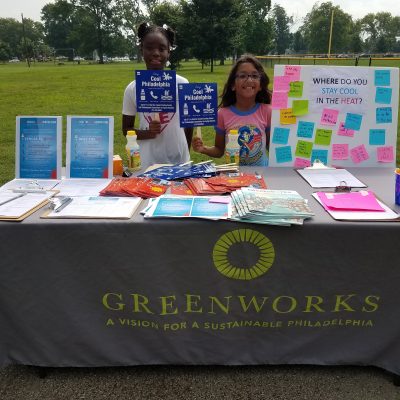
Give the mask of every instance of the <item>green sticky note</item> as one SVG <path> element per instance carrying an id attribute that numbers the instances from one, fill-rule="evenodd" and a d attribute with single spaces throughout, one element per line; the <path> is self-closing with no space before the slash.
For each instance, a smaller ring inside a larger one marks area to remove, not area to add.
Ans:
<path id="1" fill-rule="evenodd" d="M 313 143 L 311 142 L 300 140 L 297 143 L 296 148 L 295 155 L 299 157 L 308 158 L 312 157 L 311 156 L 313 145 Z"/>
<path id="2" fill-rule="evenodd" d="M 288 93 L 288 97 L 302 97 L 303 91 L 303 81 L 294 81 L 290 82 L 290 88 Z"/>
<path id="3" fill-rule="evenodd" d="M 315 144 L 327 146 L 329 146 L 331 142 L 332 132 L 332 130 L 326 129 L 317 129 L 316 131 Z"/>
<path id="4" fill-rule="evenodd" d="M 307 100 L 293 100 L 292 107 L 294 116 L 300 116 L 308 114 L 308 107 L 309 101 Z"/>

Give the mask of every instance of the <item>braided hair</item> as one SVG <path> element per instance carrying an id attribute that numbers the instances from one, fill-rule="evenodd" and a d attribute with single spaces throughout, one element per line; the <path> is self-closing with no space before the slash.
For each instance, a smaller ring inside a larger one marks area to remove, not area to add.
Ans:
<path id="1" fill-rule="evenodd" d="M 175 31 L 165 24 L 161 27 L 156 25 L 151 25 L 147 22 L 143 22 L 139 25 L 137 35 L 138 35 L 139 45 L 142 46 L 145 38 L 147 34 L 157 32 L 162 34 L 167 40 L 169 44 L 169 50 L 171 51 L 176 48 L 175 43 Z"/>

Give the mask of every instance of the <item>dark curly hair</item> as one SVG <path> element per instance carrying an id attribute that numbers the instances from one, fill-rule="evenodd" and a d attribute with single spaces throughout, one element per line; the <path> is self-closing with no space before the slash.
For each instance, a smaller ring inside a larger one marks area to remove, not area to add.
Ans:
<path id="1" fill-rule="evenodd" d="M 155 25 L 151 25 L 147 22 L 143 22 L 139 25 L 137 34 L 139 41 L 139 45 L 142 46 L 145 36 L 150 33 L 158 32 L 165 36 L 168 42 L 169 42 L 170 50 L 173 50 L 175 47 L 175 31 L 173 30 L 169 27 L 165 25 L 162 27 Z"/>
<path id="2" fill-rule="evenodd" d="M 229 75 L 221 96 L 221 102 L 219 107 L 227 107 L 236 104 L 236 92 L 231 88 L 234 84 L 236 77 L 237 71 L 239 66 L 244 63 L 252 63 L 259 73 L 261 77 L 260 82 L 261 90 L 257 93 L 255 102 L 260 103 L 271 104 L 271 93 L 268 88 L 269 82 L 269 78 L 265 72 L 263 67 L 259 60 L 250 54 L 244 54 L 238 59 L 232 68 Z"/>

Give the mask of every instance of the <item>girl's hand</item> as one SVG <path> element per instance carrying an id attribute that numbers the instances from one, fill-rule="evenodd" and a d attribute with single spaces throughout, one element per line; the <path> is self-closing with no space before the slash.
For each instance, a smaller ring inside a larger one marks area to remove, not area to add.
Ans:
<path id="1" fill-rule="evenodd" d="M 195 152 L 202 153 L 203 153 L 204 149 L 204 145 L 202 139 L 201 139 L 198 137 L 194 137 L 192 140 L 192 148 Z"/>
<path id="2" fill-rule="evenodd" d="M 154 120 L 152 120 L 149 124 L 149 130 L 148 128 L 147 138 L 152 139 L 157 137 L 161 132 L 161 125 L 160 121 Z"/>

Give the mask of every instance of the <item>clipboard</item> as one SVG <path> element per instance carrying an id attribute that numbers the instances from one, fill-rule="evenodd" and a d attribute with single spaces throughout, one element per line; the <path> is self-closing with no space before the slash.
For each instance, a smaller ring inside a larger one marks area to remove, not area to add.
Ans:
<path id="1" fill-rule="evenodd" d="M 330 167 L 313 167 L 315 166 L 302 169 L 296 169 L 296 172 L 312 187 L 316 189 L 321 188 L 335 188 L 339 186 L 344 182 L 349 186 L 353 188 L 365 188 L 368 186 L 362 182 L 347 170 L 346 169 Z"/>
<path id="2" fill-rule="evenodd" d="M 58 219 L 128 219 L 132 218 L 143 200 L 139 197 L 122 197 L 82 196 L 80 197 L 73 197 L 71 202 L 59 212 L 55 212 L 54 209 L 48 208 L 39 218 Z M 70 206 L 70 205 L 72 205 L 72 212 Z M 99 208 L 103 211 L 99 212 Z M 90 208 L 90 212 L 86 211 Z M 93 204 L 88 204 L 92 202 L 93 200 Z M 107 203 L 109 203 L 107 208 Z"/>
<path id="3" fill-rule="evenodd" d="M 334 220 L 342 221 L 359 222 L 400 222 L 400 215 L 393 210 L 389 207 L 381 200 L 375 195 L 375 197 L 378 203 L 385 211 L 339 211 L 328 209 L 324 206 L 316 191 L 312 195 L 313 197 L 324 209 Z M 335 195 L 340 195 L 340 193 L 335 193 Z"/>
<path id="4" fill-rule="evenodd" d="M 45 193 L 47 197 L 38 202 L 33 206 L 22 213 L 17 215 L 4 215 L 0 214 L 0 221 L 12 221 L 19 222 L 23 220 L 29 216 L 49 203 L 49 199 L 58 193 L 60 191 L 54 190 L 50 190 Z M 24 200 L 26 200 L 28 195 L 29 196 L 33 197 L 34 193 L 26 193 L 25 197 L 24 195 Z M 22 199 L 23 198 L 16 198 L 15 201 Z"/>

